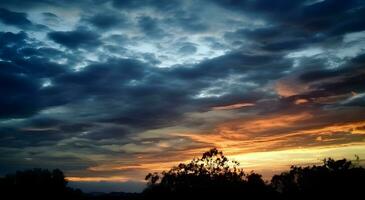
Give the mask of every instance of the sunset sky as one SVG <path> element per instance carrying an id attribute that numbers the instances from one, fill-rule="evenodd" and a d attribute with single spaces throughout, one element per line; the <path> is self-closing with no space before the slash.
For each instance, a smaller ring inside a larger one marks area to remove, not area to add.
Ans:
<path id="1" fill-rule="evenodd" d="M 144 178 L 147 173 L 166 170 L 180 162 L 186 162 L 213 147 L 220 148 L 229 158 L 239 161 L 246 171 L 254 170 L 269 178 L 273 174 L 289 168 L 291 164 L 305 165 L 318 163 L 326 157 L 355 159 L 355 154 L 365 159 L 365 1 L 359 0 L 173 0 L 36 0 L 1 0 L 0 5 L 0 175 L 23 169 L 38 167 L 51 169 L 58 168 L 64 171 L 71 185 L 89 191 L 140 191 L 145 185 Z"/>

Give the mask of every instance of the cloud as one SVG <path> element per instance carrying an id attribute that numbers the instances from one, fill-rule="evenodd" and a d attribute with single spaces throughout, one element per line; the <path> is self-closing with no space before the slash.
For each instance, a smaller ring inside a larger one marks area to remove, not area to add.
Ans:
<path id="1" fill-rule="evenodd" d="M 143 16 L 138 19 L 138 24 L 141 29 L 147 37 L 155 38 L 156 39 L 160 39 L 166 36 L 167 35 L 161 27 L 160 29 L 157 19 L 152 18 L 148 16 Z"/>
<path id="2" fill-rule="evenodd" d="M 84 20 L 89 23 L 93 25 L 95 27 L 104 30 L 102 29 L 119 28 L 124 28 L 128 26 L 127 17 L 124 15 L 117 12 L 110 11 L 106 13 L 99 13 L 89 17 L 86 17 Z"/>
<path id="3" fill-rule="evenodd" d="M 78 29 L 77 30 L 71 31 L 55 31 L 48 33 L 48 37 L 55 42 L 59 44 L 72 49 L 83 48 L 91 48 L 96 47 L 102 43 L 99 39 L 100 36 L 97 33 L 86 30 Z"/>
<path id="4" fill-rule="evenodd" d="M 197 52 L 197 48 L 195 46 L 191 45 L 186 45 L 182 47 L 178 50 L 179 53 L 184 54 L 193 54 Z"/>
<path id="5" fill-rule="evenodd" d="M 1 22 L 6 25 L 13 26 L 17 27 L 18 28 L 26 30 L 26 29 L 33 30 L 46 30 L 47 28 L 47 26 L 33 23 L 29 20 L 28 21 L 27 14 L 25 13 L 19 12 L 15 12 L 4 8 L 0 8 L 0 22 Z"/>
<path id="6" fill-rule="evenodd" d="M 300 75 L 293 75 L 279 80 L 276 85 L 276 89 L 279 95 L 286 97 L 295 101 L 299 99 L 304 99 L 314 104 L 320 104 L 324 105 L 329 104 L 335 104 L 348 98 L 352 95 L 353 92 L 358 93 L 364 92 L 364 80 L 363 82 L 364 71 L 357 61 L 362 60 L 363 55 L 360 55 L 348 61 L 343 67 L 332 69 L 310 70 L 298 73 Z"/>
<path id="7" fill-rule="evenodd" d="M 292 77 L 288 77 L 277 81 L 275 87 L 277 94 L 283 97 L 288 97 L 305 93 L 311 90 L 309 86 L 305 84 L 304 84 Z"/>
<path id="8" fill-rule="evenodd" d="M 1 32 L 0 35 L 1 41 L 0 43 L 2 48 L 2 52 L 6 49 L 10 47 L 14 47 L 19 48 L 26 44 L 27 34 L 24 32 L 15 33 L 9 32 Z M 3 52 L 2 54 L 4 55 Z"/>
<path id="9" fill-rule="evenodd" d="M 248 103 L 238 103 L 236 104 L 229 105 L 223 106 L 216 106 L 212 108 L 215 110 L 223 110 L 238 109 L 240 108 L 253 106 L 256 104 Z"/>
<path id="10" fill-rule="evenodd" d="M 28 77 L 24 77 L 11 73 L 0 73 L 1 81 L 1 89 L 4 96 L 0 100 L 0 104 L 2 108 L 0 114 L 0 118 L 23 117 L 35 113 L 39 108 L 37 101 L 39 100 L 38 93 L 38 82 Z M 8 65 L 8 63 L 2 62 L 3 67 L 14 67 Z M 28 99 L 28 102 L 24 102 L 23 103 L 24 99 Z"/>
<path id="11" fill-rule="evenodd" d="M 218 4 L 224 7 L 244 12 L 248 15 L 254 15 L 258 14 L 263 16 L 266 19 L 270 19 L 278 24 L 287 24 L 291 26 L 313 32 L 320 31 L 329 33 L 339 27 L 343 27 L 342 31 L 338 32 L 335 31 L 330 34 L 342 34 L 348 31 L 354 31 L 361 29 L 360 26 L 356 26 L 358 17 L 363 13 L 361 10 L 361 3 L 356 0 L 352 0 L 344 2 L 340 2 L 333 0 L 319 1 L 310 3 L 303 1 L 287 2 L 283 0 L 278 2 L 274 6 L 266 0 L 261 0 L 259 1 L 242 1 L 238 2 L 222 1 L 217 1 Z M 338 20 L 341 20 L 342 24 L 338 25 Z M 288 10 L 288 12 L 282 12 L 282 10 Z M 351 16 L 351 19 L 347 18 Z"/>
<path id="12" fill-rule="evenodd" d="M 117 8 L 124 9 L 139 9 L 148 7 L 151 8 L 158 10 L 165 11 L 173 10 L 179 7 L 180 3 L 179 1 L 173 0 L 148 0 L 142 3 L 143 2 L 139 2 L 131 0 L 122 1 L 116 0 L 112 0 L 113 5 Z"/>
<path id="13" fill-rule="evenodd" d="M 27 19 L 27 15 L 24 13 L 15 12 L 2 8 L 0 10 L 0 18 L 1 22 L 7 25 L 13 25 L 21 28 L 23 27 L 27 27 L 32 26 L 32 22 Z"/>
<path id="14" fill-rule="evenodd" d="M 179 11 L 173 14 L 173 16 L 165 20 L 164 20 L 168 25 L 176 27 L 184 31 L 190 32 L 194 33 L 205 32 L 209 30 L 210 26 L 207 22 L 206 24 L 202 18 L 201 20 L 202 17 L 195 13 L 192 13 L 188 11 L 183 10 L 179 10 Z"/>
<path id="15" fill-rule="evenodd" d="M 314 110 L 307 112 L 295 112 L 295 116 L 292 112 L 286 113 L 276 114 L 269 116 L 265 115 L 257 116 L 257 118 L 251 119 L 243 116 L 241 119 L 233 120 L 220 124 L 212 129 L 212 132 L 204 133 L 181 133 L 180 136 L 185 136 L 189 137 L 194 141 L 203 141 L 217 147 L 223 148 L 230 152 L 234 152 L 240 154 L 254 152 L 292 149 L 298 147 L 303 148 L 315 146 L 337 145 L 342 144 L 361 143 L 363 136 L 358 135 L 356 130 L 363 126 L 364 121 L 354 122 L 350 122 L 354 119 L 361 119 L 362 115 L 360 110 L 359 112 L 345 111 L 340 113 L 343 114 L 349 112 L 354 115 L 340 120 L 333 119 L 337 111 L 330 111 L 319 114 Z M 318 136 L 329 139 L 326 141 L 316 142 Z M 335 125 L 337 121 L 339 124 Z"/>
<path id="16" fill-rule="evenodd" d="M 363 149 L 364 91 L 364 51 L 361 46 L 364 42 L 363 3 L 359 1 L 280 1 L 273 3 L 266 0 L 254 1 L 203 1 L 199 2 L 181 1 L 75 1 L 13 1 L 1 2 L 0 21 L 7 30 L 0 33 L 0 122 L 0 152 L 1 174 L 20 168 L 35 167 L 63 167 L 67 175 L 75 181 L 141 180 L 146 173 L 156 170 L 166 170 L 176 163 L 190 159 L 211 147 L 217 146 L 232 155 L 247 159 L 250 166 L 254 165 L 251 156 L 291 156 L 299 151 L 298 147 L 313 153 L 319 149 L 333 151 L 334 147 L 341 149 L 345 146 L 356 145 L 345 155 L 355 154 L 354 149 Z"/>

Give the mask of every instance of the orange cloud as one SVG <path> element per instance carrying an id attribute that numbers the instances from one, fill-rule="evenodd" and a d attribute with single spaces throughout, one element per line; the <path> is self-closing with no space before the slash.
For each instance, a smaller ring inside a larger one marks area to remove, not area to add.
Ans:
<path id="1" fill-rule="evenodd" d="M 211 108 L 214 110 L 225 110 L 238 109 L 244 107 L 250 107 L 256 105 L 252 103 L 236 103 L 238 104 L 234 104 L 223 106 L 218 106 Z"/>
<path id="2" fill-rule="evenodd" d="M 297 147 L 305 147 L 325 145 L 317 142 L 332 142 L 327 145 L 356 142 L 362 141 L 365 137 L 361 136 L 365 134 L 365 121 L 351 122 L 341 123 L 335 124 L 322 121 L 317 122 L 318 117 L 311 113 L 304 112 L 297 114 L 289 114 L 278 116 L 275 115 L 261 118 L 251 119 L 240 119 L 218 124 L 212 132 L 200 133 L 181 133 L 177 135 L 188 137 L 192 140 L 198 142 L 204 142 L 216 147 L 223 148 L 226 152 L 237 153 L 246 153 L 277 150 L 282 149 L 289 149 Z"/>
<path id="3" fill-rule="evenodd" d="M 296 100 L 295 100 L 294 104 L 299 105 L 304 104 L 310 102 L 306 99 L 298 99 Z"/>
<path id="4" fill-rule="evenodd" d="M 258 133 L 266 131 L 271 131 L 279 129 L 298 126 L 298 123 L 312 118 L 312 114 L 307 112 L 302 112 L 304 113 L 292 114 L 275 115 L 252 118 L 234 120 L 232 121 L 219 124 L 214 131 L 224 135 L 234 134 L 247 135 L 253 133 Z"/>
<path id="5" fill-rule="evenodd" d="M 299 82 L 295 79 L 290 77 L 283 79 L 277 81 L 275 85 L 275 89 L 278 95 L 279 95 L 282 97 L 287 97 L 296 95 L 309 91 L 309 86 Z"/>
<path id="6" fill-rule="evenodd" d="M 365 157 L 365 120 L 355 120 L 363 116 L 362 112 L 332 111 L 305 110 L 307 111 L 293 111 L 289 113 L 281 113 L 266 115 L 245 116 L 241 114 L 239 119 L 230 120 L 216 124 L 213 128 L 198 132 L 189 131 L 185 129 L 175 132 L 171 130 L 167 137 L 184 139 L 184 144 L 188 141 L 194 145 L 180 146 L 172 140 L 156 141 L 150 140 L 157 150 L 146 153 L 141 152 L 143 148 L 139 151 L 132 152 L 130 157 L 121 158 L 109 163 L 102 163 L 89 168 L 84 177 L 74 176 L 69 177 L 69 181 L 115 181 L 142 180 L 147 173 L 151 172 L 167 170 L 181 162 L 186 162 L 212 147 L 217 147 L 224 151 L 226 155 L 240 162 L 242 167 L 246 170 L 256 170 L 268 177 L 287 168 L 292 164 L 300 164 L 320 162 L 322 158 L 330 156 L 339 158 L 352 156 L 356 154 Z M 148 137 L 157 137 L 157 134 L 149 134 Z M 95 177 L 88 176 L 88 174 L 95 175 Z"/>

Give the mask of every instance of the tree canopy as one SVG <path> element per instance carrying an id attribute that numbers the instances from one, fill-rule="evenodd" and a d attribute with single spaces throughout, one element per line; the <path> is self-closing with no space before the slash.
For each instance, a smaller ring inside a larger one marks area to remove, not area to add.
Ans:
<path id="1" fill-rule="evenodd" d="M 359 195 L 365 188 L 365 169 L 362 167 L 352 162 L 345 159 L 335 160 L 331 158 L 323 159 L 323 165 L 317 166 L 316 165 L 304 167 L 292 166 L 290 171 L 281 173 L 280 175 L 274 175 L 271 181 L 272 187 L 282 194 L 284 199 L 307 199 L 313 197 L 328 199 L 330 198 L 337 199 L 341 197 L 345 199 Z M 359 161 L 358 157 L 356 161 Z"/>
<path id="2" fill-rule="evenodd" d="M 146 180 L 148 181 L 148 187 L 144 192 L 145 195 L 155 197 L 159 196 L 181 198 L 192 195 L 196 197 L 209 197 L 239 195 L 253 196 L 258 195 L 261 197 L 271 195 L 275 195 L 272 189 L 266 185 L 261 175 L 252 172 L 247 174 L 239 167 L 239 162 L 230 160 L 222 152 L 215 148 L 204 153 L 201 158 L 196 158 L 186 164 L 181 163 L 168 171 L 162 172 L 161 174 L 155 173 L 151 173 L 146 176 Z"/>

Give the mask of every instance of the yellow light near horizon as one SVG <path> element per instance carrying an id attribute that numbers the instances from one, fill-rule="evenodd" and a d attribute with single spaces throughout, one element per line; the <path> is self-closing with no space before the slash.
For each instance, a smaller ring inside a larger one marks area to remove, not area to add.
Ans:
<path id="1" fill-rule="evenodd" d="M 345 158 L 350 160 L 355 159 L 355 154 L 361 158 L 365 158 L 365 143 L 359 143 L 357 144 L 342 145 L 323 147 L 300 148 L 276 151 L 260 152 L 247 153 L 231 155 L 227 155 L 228 157 L 240 162 L 241 166 L 245 171 L 249 171 L 253 170 L 259 173 L 262 173 L 266 178 L 270 178 L 273 174 L 288 170 L 290 166 L 295 165 L 305 166 L 308 165 L 318 165 L 322 164 L 323 159 L 330 157 L 336 159 L 340 159 Z"/>
<path id="2" fill-rule="evenodd" d="M 323 159 L 330 157 L 336 159 L 340 159 L 345 158 L 351 160 L 355 159 L 355 154 L 361 158 L 365 158 L 365 143 L 358 143 L 356 144 L 321 147 L 301 148 L 296 148 L 284 150 L 263 152 L 241 153 L 237 153 L 237 150 L 227 148 L 219 149 L 225 152 L 236 152 L 234 153 L 228 153 L 224 154 L 231 160 L 234 160 L 239 162 L 242 169 L 246 172 L 254 171 L 263 175 L 264 179 L 270 180 L 273 175 L 289 170 L 292 165 L 304 166 L 311 165 L 318 165 L 322 164 Z M 140 170 L 145 170 L 146 173 L 141 176 L 124 176 L 86 177 L 78 177 L 72 176 L 66 178 L 72 182 L 104 182 L 102 181 L 112 182 L 142 181 L 144 176 L 149 172 L 159 172 L 170 169 L 172 167 L 180 163 L 180 162 L 171 162 L 167 163 L 152 163 L 141 166 Z M 92 168 L 91 171 L 122 170 L 126 168 L 121 166 L 119 168 L 115 166 L 100 166 L 100 168 Z M 184 163 L 190 162 L 187 160 L 180 161 Z"/>

